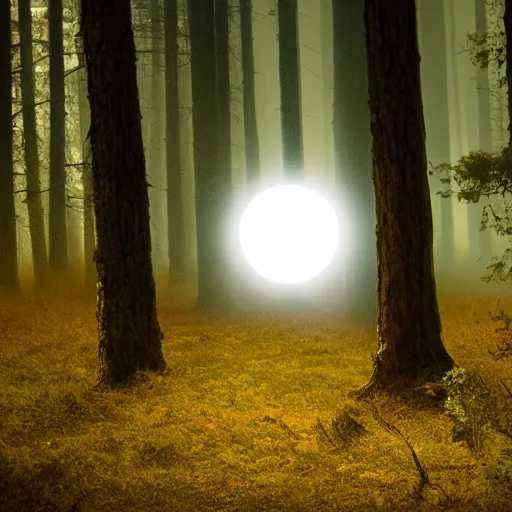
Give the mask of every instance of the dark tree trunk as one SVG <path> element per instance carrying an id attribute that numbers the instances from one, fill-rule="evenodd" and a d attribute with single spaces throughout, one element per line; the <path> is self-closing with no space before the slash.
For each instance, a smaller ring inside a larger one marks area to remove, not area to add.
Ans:
<path id="1" fill-rule="evenodd" d="M 345 285 L 340 292 L 347 299 L 344 305 L 345 315 L 374 328 L 376 321 L 376 261 L 375 238 L 375 202 L 372 181 L 372 169 L 370 115 L 368 104 L 368 81 L 365 49 L 364 0 L 334 0 L 332 4 L 334 81 L 334 108 L 333 123 L 336 185 L 342 202 L 350 214 L 352 222 L 350 246 L 342 264 L 345 268 Z"/>
<path id="2" fill-rule="evenodd" d="M 4 287 L 17 290 L 19 286 L 17 256 L 16 223 L 14 196 L 13 149 L 12 110 L 12 80 L 11 57 L 11 17 L 10 2 L 3 1 L 0 6 L 0 74 L 1 78 L 0 83 L 0 242 L 0 288 Z"/>
<path id="3" fill-rule="evenodd" d="M 279 63 L 280 90 L 281 104 L 281 125 L 284 171 L 285 176 L 292 178 L 301 177 L 303 173 L 303 165 L 302 120 L 299 53 L 298 38 L 297 0 L 278 0 Z"/>
<path id="4" fill-rule="evenodd" d="M 135 49 L 131 24 L 130 4 L 123 0 L 82 0 L 82 26 L 87 67 L 89 99 L 91 108 L 91 125 L 90 132 L 97 241 L 95 257 L 98 274 L 98 299 L 97 314 L 99 330 L 100 378 L 104 384 L 113 385 L 124 380 L 139 370 L 162 370 L 165 366 L 161 344 L 162 335 L 157 318 L 155 288 L 151 259 L 151 247 L 147 188 L 135 64 Z"/>
<path id="5" fill-rule="evenodd" d="M 62 0 L 49 0 L 49 44 L 50 66 L 50 166 L 49 219 L 49 259 L 51 268 L 55 270 L 62 270 L 66 268 L 68 263 L 67 230 L 66 225 L 66 183 L 65 160 L 65 94 L 63 44 Z"/>
<path id="6" fill-rule="evenodd" d="M 198 266 L 198 308 L 221 308 L 227 305 L 229 298 L 226 275 L 227 271 L 226 216 L 231 194 L 231 176 L 229 170 L 222 167 L 219 151 L 218 121 L 215 58 L 214 13 L 214 0 L 198 0 L 188 3 L 189 25 L 191 49 L 191 62 L 195 180 Z"/>
<path id="7" fill-rule="evenodd" d="M 260 154 L 257 124 L 255 93 L 254 64 L 253 39 L 252 28 L 252 0 L 240 0 L 241 45 L 242 55 L 243 91 L 244 130 L 245 140 L 246 179 L 249 189 L 259 185 L 260 181 Z"/>
<path id="8" fill-rule="evenodd" d="M 444 0 L 430 0 L 421 2 L 420 11 L 422 43 L 423 53 L 421 57 L 422 73 L 424 88 L 423 100 L 425 108 L 426 142 L 428 155 L 434 166 L 450 161 L 450 146 L 446 49 Z M 446 273 L 453 270 L 454 246 L 454 232 L 452 198 L 441 198 L 440 230 L 441 229 L 440 243 L 435 252 L 436 267 Z M 439 179 L 435 178 L 432 182 L 435 186 L 435 192 L 441 189 Z"/>
<path id="9" fill-rule="evenodd" d="M 504 21 L 506 41 L 506 73 L 508 92 L 508 104 L 509 126 L 509 145 L 512 138 L 512 0 L 505 0 Z"/>
<path id="10" fill-rule="evenodd" d="M 231 173 L 231 119 L 230 96 L 229 55 L 229 37 L 228 14 L 228 4 L 227 0 L 215 0 L 215 39 L 216 61 L 216 85 L 218 117 L 219 163 L 223 169 L 225 169 Z"/>
<path id="11" fill-rule="evenodd" d="M 185 278 L 185 241 L 181 170 L 180 108 L 178 78 L 178 23 L 177 0 L 168 0 L 164 4 L 165 56 L 166 111 L 166 159 L 167 193 L 168 242 L 169 264 L 169 274 L 172 282 L 181 283 Z"/>
<path id="12" fill-rule="evenodd" d="M 441 324 L 438 307 L 433 266 L 433 231 L 425 145 L 425 134 L 420 82 L 419 57 L 416 27 L 415 0 L 365 0 L 365 15 L 371 119 L 373 166 L 377 219 L 378 285 L 378 336 L 379 348 L 374 360 L 374 370 L 370 381 L 359 393 L 364 396 L 380 388 L 387 389 L 409 384 L 419 379 L 439 378 L 454 365 L 441 340 Z"/>
<path id="13" fill-rule="evenodd" d="M 38 147 L 36 124 L 35 102 L 34 97 L 35 93 L 33 71 L 32 42 L 32 23 L 30 5 L 30 0 L 18 0 L 19 18 L 20 54 L 21 69 L 20 73 L 22 102 L 22 110 L 24 141 L 24 153 L 26 172 L 27 193 L 26 197 L 32 250 L 35 283 L 36 289 L 40 290 L 45 287 L 48 267 L 45 234 L 44 219 L 41 196 Z"/>

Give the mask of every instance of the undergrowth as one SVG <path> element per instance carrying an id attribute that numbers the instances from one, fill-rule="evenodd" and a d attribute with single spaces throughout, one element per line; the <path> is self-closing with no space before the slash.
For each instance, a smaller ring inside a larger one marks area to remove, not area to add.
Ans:
<path id="1" fill-rule="evenodd" d="M 444 382 L 448 395 L 445 414 L 437 398 L 415 401 L 384 395 L 371 402 L 353 402 L 347 393 L 365 383 L 370 373 L 375 335 L 326 317 L 278 317 L 239 315 L 221 318 L 176 313 L 161 304 L 158 315 L 165 335 L 163 348 L 168 368 L 161 374 L 142 374 L 127 385 L 109 392 L 95 387 L 98 375 L 96 327 L 93 302 L 0 300 L 0 511 L 215 511 L 238 512 L 305 511 L 494 511 L 509 510 L 510 490 L 510 402 L 499 390 L 499 380 L 509 375 L 510 360 L 493 361 L 486 351 L 497 341 L 494 326 L 486 314 L 487 304 L 462 307 L 455 301 L 443 301 L 444 338 L 450 352 L 468 372 L 455 372 Z M 488 395 L 477 390 L 468 376 L 473 371 L 482 376 Z"/>

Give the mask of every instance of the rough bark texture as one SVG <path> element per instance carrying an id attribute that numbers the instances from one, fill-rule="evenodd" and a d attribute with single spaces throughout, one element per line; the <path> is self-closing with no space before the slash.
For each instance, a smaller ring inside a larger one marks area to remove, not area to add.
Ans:
<path id="1" fill-rule="evenodd" d="M 341 201 L 351 217 L 352 230 L 350 246 L 341 266 L 345 270 L 344 283 L 340 293 L 344 299 L 343 312 L 346 316 L 374 328 L 376 321 L 376 277 L 375 220 L 375 202 L 372 181 L 372 168 L 370 118 L 368 103 L 368 82 L 365 49 L 364 0 L 333 0 L 332 6 L 333 34 L 334 94 L 333 132 L 334 136 L 335 178 Z"/>
<path id="2" fill-rule="evenodd" d="M 428 158 L 435 166 L 451 160 L 450 143 L 446 52 L 444 0 L 430 0 L 420 2 L 420 12 L 422 43 L 423 52 L 421 58 L 422 81 L 425 86 L 423 97 L 425 108 L 426 142 Z M 436 268 L 445 272 L 453 271 L 454 249 L 454 231 L 452 197 L 440 199 L 441 214 L 439 218 L 441 233 L 439 246 L 435 248 L 435 254 Z M 433 194 L 442 189 L 439 179 L 435 177 L 430 184 L 435 186 Z"/>
<path id="3" fill-rule="evenodd" d="M 166 110 L 166 140 L 167 209 L 168 231 L 169 274 L 172 282 L 181 283 L 185 278 L 186 269 L 185 262 L 185 240 L 182 189 L 181 168 L 180 106 L 178 80 L 178 27 L 177 0 L 168 0 L 164 4 L 165 56 Z"/>
<path id="4" fill-rule="evenodd" d="M 508 92 L 508 104 L 509 126 L 509 144 L 512 139 L 512 0 L 505 0 L 504 21 L 506 41 L 506 72 Z"/>
<path id="5" fill-rule="evenodd" d="M 135 64 L 135 52 L 129 3 L 122 0 L 82 0 L 82 26 L 88 76 L 88 87 L 91 112 L 91 127 L 90 132 L 97 241 L 95 258 L 98 272 L 98 293 L 97 314 L 99 332 L 100 380 L 109 386 L 122 381 L 138 370 L 162 370 L 165 365 L 161 345 L 162 334 L 157 320 L 155 289 L 151 259 L 151 247 L 146 178 Z"/>
<path id="6" fill-rule="evenodd" d="M 243 96 L 244 127 L 245 145 L 246 179 L 249 189 L 260 184 L 260 154 L 257 124 L 255 93 L 254 64 L 253 39 L 252 28 L 252 0 L 240 0 L 241 45 L 242 52 Z"/>
<path id="7" fill-rule="evenodd" d="M 0 6 L 0 74 L 1 78 L 0 83 L 0 242 L 0 288 L 5 287 L 12 289 L 19 289 L 17 257 L 16 222 L 14 196 L 12 106 L 11 42 L 11 19 L 10 2 L 3 1 Z"/>
<path id="8" fill-rule="evenodd" d="M 191 56 L 192 95 L 193 109 L 193 136 L 195 179 L 198 268 L 198 294 L 197 307 L 202 309 L 221 308 L 227 305 L 229 298 L 229 292 L 227 286 L 227 259 L 226 228 L 227 208 L 230 203 L 231 189 L 231 175 L 229 170 L 222 167 L 219 155 L 218 116 L 216 86 L 214 20 L 214 0 L 198 0 L 188 4 Z"/>
<path id="9" fill-rule="evenodd" d="M 18 0 L 19 18 L 20 54 L 21 69 L 20 73 L 21 83 L 23 130 L 24 136 L 24 153 L 26 172 L 27 193 L 26 198 L 28 213 L 33 261 L 35 284 L 36 289 L 40 290 L 45 287 L 48 267 L 43 210 L 41 196 L 38 147 L 37 139 L 35 103 L 34 96 L 35 92 L 34 85 L 32 47 L 32 25 L 30 5 L 30 0 Z"/>
<path id="10" fill-rule="evenodd" d="M 419 57 L 416 28 L 415 0 L 365 0 L 365 13 L 371 118 L 373 166 L 377 219 L 378 285 L 378 351 L 374 359 L 374 370 L 370 381 L 360 392 L 363 396 L 380 388 L 391 388 L 421 379 L 437 378 L 453 367 L 453 362 L 443 346 L 433 267 L 433 231 L 425 145 L 425 134 L 420 82 Z"/>
<path id="11" fill-rule="evenodd" d="M 301 97 L 298 37 L 298 19 L 297 0 L 278 0 L 278 26 L 279 48 L 279 67 L 281 110 L 281 123 L 284 175 L 290 178 L 302 177 L 303 172 L 302 114 L 301 109 Z"/>
<path id="12" fill-rule="evenodd" d="M 62 8 L 62 0 L 49 0 L 49 34 L 50 76 L 50 159 L 49 224 L 49 260 L 51 268 L 55 270 L 62 270 L 66 268 L 68 263 L 67 228 L 66 221 L 66 183 L 65 160 L 65 95 L 63 43 Z"/>

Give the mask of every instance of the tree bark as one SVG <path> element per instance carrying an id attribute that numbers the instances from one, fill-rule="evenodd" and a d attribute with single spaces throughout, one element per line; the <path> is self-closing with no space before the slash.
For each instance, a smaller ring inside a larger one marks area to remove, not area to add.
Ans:
<path id="1" fill-rule="evenodd" d="M 95 257 L 98 274 L 98 299 L 97 314 L 99 329 L 100 382 L 111 386 L 126 379 L 139 370 L 163 370 L 165 366 L 161 344 L 162 335 L 157 318 L 155 287 L 152 267 L 148 199 L 135 64 L 135 50 L 131 21 L 130 4 L 123 0 L 82 0 L 82 26 L 87 67 L 91 122 L 90 132 L 97 241 Z"/>
<path id="2" fill-rule="evenodd" d="M 49 0 L 49 34 L 50 90 L 50 165 L 49 218 L 49 257 L 50 265 L 53 270 L 64 270 L 68 264 L 68 253 L 66 215 L 66 182 L 65 159 L 65 94 L 64 71 L 63 40 L 62 9 L 62 0 Z"/>
<path id="3" fill-rule="evenodd" d="M 15 290 L 19 290 L 18 264 L 17 259 L 16 219 L 14 196 L 13 142 L 12 115 L 12 78 L 11 55 L 11 11 L 10 2 L 2 2 L 0 6 L 0 74 L 1 78 L 0 83 L 0 242 L 0 288 L 4 287 Z"/>
<path id="4" fill-rule="evenodd" d="M 344 314 L 353 319 L 373 328 L 376 322 L 376 292 L 375 201 L 373 190 L 370 121 L 370 114 L 368 106 L 368 78 L 365 54 L 364 0 L 333 0 L 332 7 L 333 33 L 334 98 L 333 130 L 335 161 L 335 178 L 340 200 L 351 216 L 351 240 L 342 264 L 346 267 L 345 284 L 340 292 L 346 299 L 344 306 Z"/>
<path id="5" fill-rule="evenodd" d="M 260 181 L 260 153 L 257 124 L 255 93 L 254 66 L 253 36 L 252 31 L 252 0 L 240 0 L 241 43 L 242 55 L 243 93 L 244 128 L 245 144 L 246 180 L 249 190 L 259 185 Z"/>
<path id="6" fill-rule="evenodd" d="M 165 58 L 166 110 L 166 159 L 167 193 L 168 244 L 169 266 L 169 274 L 172 282 L 180 283 L 184 281 L 186 272 L 185 261 L 185 239 L 181 171 L 180 100 L 178 81 L 178 11 L 177 0 L 169 0 L 164 3 Z"/>
<path id="7" fill-rule="evenodd" d="M 229 169 L 222 168 L 219 150 L 219 128 L 216 84 L 214 18 L 214 0 L 198 0 L 188 3 L 188 10 L 191 50 L 191 63 L 193 118 L 194 161 L 195 173 L 196 207 L 198 269 L 198 292 L 197 307 L 201 309 L 222 308 L 229 304 L 229 290 L 227 284 L 227 267 L 226 218 L 231 195 L 231 177 Z"/>
<path id="8" fill-rule="evenodd" d="M 365 0 L 365 18 L 370 99 L 373 166 L 377 219 L 378 289 L 378 351 L 374 358 L 373 374 L 368 384 L 359 391 L 360 396 L 371 394 L 378 389 L 387 389 L 410 385 L 417 380 L 439 378 L 454 365 L 441 340 L 441 326 L 433 267 L 433 231 L 425 145 L 425 133 L 420 82 L 420 61 L 417 41 L 415 0 Z"/>
<path id="9" fill-rule="evenodd" d="M 284 171 L 284 175 L 290 178 L 302 177 L 304 167 L 302 133 L 302 120 L 300 74 L 300 61 L 298 41 L 298 19 L 297 0 L 278 0 L 279 63 L 280 90 L 281 100 L 281 123 Z"/>
<path id="10" fill-rule="evenodd" d="M 21 85 L 24 144 L 24 157 L 25 161 L 27 190 L 26 199 L 28 213 L 33 260 L 33 266 L 36 290 L 45 289 L 48 267 L 43 210 L 41 196 L 39 161 L 36 121 L 35 102 L 34 98 L 35 90 L 33 72 L 32 41 L 32 22 L 30 6 L 30 0 L 18 0 L 19 20 L 20 54 L 21 69 L 20 73 Z"/>

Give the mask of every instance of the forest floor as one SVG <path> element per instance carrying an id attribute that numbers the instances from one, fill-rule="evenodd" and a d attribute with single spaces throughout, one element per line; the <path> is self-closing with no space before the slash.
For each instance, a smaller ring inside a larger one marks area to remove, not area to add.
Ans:
<path id="1" fill-rule="evenodd" d="M 434 398 L 411 400 L 381 397 L 369 403 L 350 400 L 348 393 L 366 382 L 371 372 L 371 354 L 375 347 L 375 334 L 322 315 L 300 318 L 243 314 L 222 318 L 180 313 L 161 303 L 158 316 L 165 336 L 163 347 L 168 369 L 161 375 L 141 375 L 136 383 L 109 392 L 95 389 L 98 373 L 95 303 L 64 296 L 57 300 L 0 298 L 0 511 L 178 511 L 275 512 L 372 511 L 509 511 L 512 498 L 512 439 L 490 427 L 485 411 L 475 408 L 464 421 L 472 427 L 458 441 L 453 440 L 454 422 Z M 512 415 L 500 380 L 512 377 L 512 358 L 494 361 L 487 352 L 501 339 L 488 313 L 497 309 L 494 293 L 479 297 L 440 297 L 445 342 L 454 359 L 468 371 L 477 371 L 500 404 L 491 414 Z M 384 428 L 374 417 L 375 409 L 381 418 L 398 429 L 410 443 L 432 484 L 418 491 L 420 474 L 407 445 L 396 431 Z M 512 313 L 512 297 L 502 299 L 502 308 Z"/>

